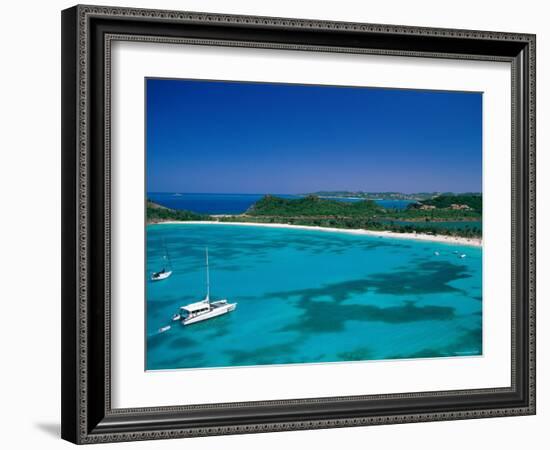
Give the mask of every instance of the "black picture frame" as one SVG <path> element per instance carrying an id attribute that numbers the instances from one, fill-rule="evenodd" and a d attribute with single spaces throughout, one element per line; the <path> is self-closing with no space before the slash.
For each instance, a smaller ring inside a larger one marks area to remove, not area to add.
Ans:
<path id="1" fill-rule="evenodd" d="M 78 5 L 62 12 L 62 437 L 76 444 L 352 426 L 535 414 L 535 35 L 524 34 L 244 16 Z M 239 46 L 283 49 L 498 61 L 509 61 L 512 67 L 512 212 L 512 341 L 512 382 L 510 387 L 468 390 L 250 402 L 246 403 L 121 409 L 111 408 L 110 373 L 110 175 L 110 43 L 115 40 L 141 40 L 151 42 L 191 42 L 203 45 Z"/>

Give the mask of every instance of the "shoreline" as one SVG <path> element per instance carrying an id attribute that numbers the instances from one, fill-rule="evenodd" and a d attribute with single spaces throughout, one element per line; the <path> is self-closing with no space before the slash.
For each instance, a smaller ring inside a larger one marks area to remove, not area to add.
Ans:
<path id="1" fill-rule="evenodd" d="M 163 221 L 147 225 L 178 224 L 194 224 L 217 225 L 260 226 L 272 228 L 277 228 L 298 229 L 331 232 L 335 232 L 384 238 L 416 240 L 421 241 L 435 242 L 454 245 L 461 245 L 475 247 L 482 247 L 482 238 L 469 238 L 456 236 L 436 235 L 431 235 L 419 233 L 398 233 L 390 231 L 379 231 L 359 229 L 347 229 L 326 227 L 302 225 L 281 224 L 273 223 L 239 222 L 201 221 Z"/>

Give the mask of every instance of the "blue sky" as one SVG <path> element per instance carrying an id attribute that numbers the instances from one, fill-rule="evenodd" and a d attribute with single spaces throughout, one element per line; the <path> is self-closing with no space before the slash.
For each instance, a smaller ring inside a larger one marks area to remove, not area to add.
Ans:
<path id="1" fill-rule="evenodd" d="M 325 86 L 185 80 L 146 79 L 146 110 L 147 192 L 241 193 L 303 193 L 325 190 L 421 192 L 425 191 L 480 192 L 482 169 L 482 93 L 473 93 Z"/>

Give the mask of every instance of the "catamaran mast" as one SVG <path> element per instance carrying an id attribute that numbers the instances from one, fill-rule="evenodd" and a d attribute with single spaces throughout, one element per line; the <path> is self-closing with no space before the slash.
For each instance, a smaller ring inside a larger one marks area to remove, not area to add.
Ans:
<path id="1" fill-rule="evenodd" d="M 208 253 L 208 249 L 206 246 L 205 250 L 206 254 L 206 273 L 207 291 L 206 300 L 209 301 L 209 284 L 210 286 L 209 279 L 209 268 Z"/>

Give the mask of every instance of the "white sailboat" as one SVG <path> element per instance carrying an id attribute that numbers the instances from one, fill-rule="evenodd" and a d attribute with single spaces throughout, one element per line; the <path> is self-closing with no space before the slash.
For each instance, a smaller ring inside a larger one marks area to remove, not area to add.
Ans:
<path id="1" fill-rule="evenodd" d="M 151 281 L 160 281 L 166 279 L 172 275 L 172 266 L 168 254 L 165 243 L 163 240 L 164 254 L 163 258 L 164 264 L 162 270 L 155 272 L 151 273 Z"/>
<path id="2" fill-rule="evenodd" d="M 181 320 L 182 325 L 188 325 L 216 317 L 235 310 L 237 306 L 237 303 L 229 303 L 227 299 L 210 302 L 210 290 L 208 248 L 206 248 L 206 281 L 207 291 L 205 299 L 180 307 L 180 312 L 174 315 L 173 320 Z"/>

